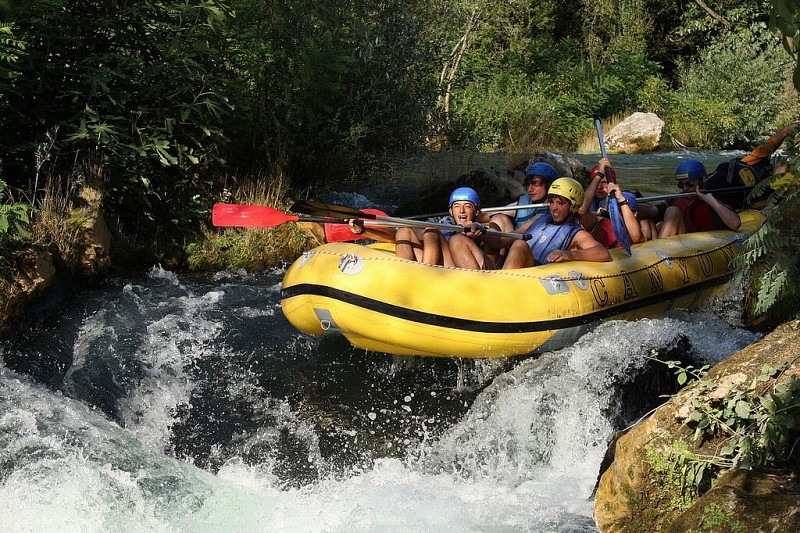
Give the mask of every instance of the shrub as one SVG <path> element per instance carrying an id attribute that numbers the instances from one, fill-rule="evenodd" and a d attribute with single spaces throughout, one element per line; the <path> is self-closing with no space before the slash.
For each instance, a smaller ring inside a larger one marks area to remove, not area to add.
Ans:
<path id="1" fill-rule="evenodd" d="M 0 245 L 5 238 L 23 237 L 29 234 L 27 226 L 30 221 L 29 215 L 31 210 L 31 206 L 22 202 L 15 202 L 9 198 L 8 202 L 0 203 Z M 6 181 L 0 180 L 0 200 L 7 194 L 5 190 L 7 186 Z"/>
<path id="2" fill-rule="evenodd" d="M 666 117 L 668 133 L 680 143 L 689 146 L 707 148 L 734 147 L 750 147 L 753 140 L 774 129 L 775 117 L 785 103 L 777 95 L 782 94 L 785 81 L 784 74 L 787 60 L 777 41 L 761 23 L 725 34 L 701 53 L 698 62 L 684 65 L 681 74 L 682 85 L 675 93 Z"/>
<path id="3" fill-rule="evenodd" d="M 703 492 L 720 471 L 726 469 L 757 469 L 767 467 L 785 467 L 793 455 L 800 425 L 800 381 L 795 374 L 785 374 L 791 363 L 786 361 L 776 368 L 764 364 L 759 376 L 750 383 L 718 382 L 708 378 L 706 368 L 682 367 L 678 361 L 667 362 L 671 368 L 675 368 L 679 383 L 684 384 L 689 376 L 697 380 L 690 395 L 679 412 L 685 424 L 694 430 L 693 440 L 701 444 L 713 439 L 720 439 L 720 445 L 709 455 L 690 450 L 684 445 L 672 446 L 667 458 L 672 470 L 679 474 L 683 493 L 693 495 Z"/>

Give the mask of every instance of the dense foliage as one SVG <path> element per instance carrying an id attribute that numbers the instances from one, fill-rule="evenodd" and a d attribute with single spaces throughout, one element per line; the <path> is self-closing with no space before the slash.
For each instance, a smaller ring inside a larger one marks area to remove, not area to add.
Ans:
<path id="1" fill-rule="evenodd" d="M 208 219 L 208 208 L 230 184 L 266 175 L 300 189 L 387 170 L 395 156 L 431 143 L 523 152 L 544 148 L 572 150 L 592 128 L 591 115 L 609 117 L 635 110 L 658 112 L 666 121 L 669 137 L 677 144 L 705 147 L 747 146 L 796 112 L 796 93 L 786 94 L 787 60 L 775 35 L 766 28 L 771 1 L 718 0 L 709 12 L 700 3 L 659 0 L 600 0 L 591 2 L 455 0 L 434 3 L 417 0 L 344 1 L 278 0 L 145 0 L 137 2 L 105 2 L 98 0 L 31 0 L 0 3 L 0 173 L 14 199 L 36 206 L 52 181 L 91 182 L 105 190 L 104 207 L 119 233 L 162 254 L 177 254 Z"/>
<path id="2" fill-rule="evenodd" d="M 782 468 L 797 464 L 794 452 L 800 426 L 800 382 L 795 375 L 784 373 L 791 363 L 785 362 L 776 369 L 765 364 L 759 376 L 752 382 L 736 386 L 724 385 L 707 377 L 708 368 L 682 367 L 679 362 L 671 361 L 668 366 L 676 369 L 679 383 L 683 384 L 692 378 L 694 385 L 686 402 L 682 405 L 681 412 L 685 424 L 694 430 L 693 439 L 698 444 L 716 438 L 721 439 L 722 444 L 713 454 L 705 455 L 690 450 L 684 445 L 678 444 L 669 451 L 667 458 L 679 476 L 682 492 L 692 497 L 709 488 L 713 479 L 724 469 L 747 469 Z"/>
<path id="3" fill-rule="evenodd" d="M 771 310 L 773 322 L 800 316 L 800 289 L 795 281 L 800 270 L 800 254 L 796 253 L 800 245 L 800 226 L 796 223 L 800 212 L 800 136 L 795 133 L 793 143 L 789 144 L 783 158 L 787 171 L 776 175 L 760 183 L 750 194 L 755 198 L 769 194 L 766 205 L 769 216 L 765 224 L 747 240 L 745 252 L 738 257 L 740 272 L 753 272 L 754 285 L 758 288 L 752 294 L 753 314 L 760 315 Z M 792 59 L 793 81 L 796 87 L 800 81 L 800 0 L 775 0 L 775 6 L 770 23 L 771 28 L 781 34 L 784 47 Z"/>

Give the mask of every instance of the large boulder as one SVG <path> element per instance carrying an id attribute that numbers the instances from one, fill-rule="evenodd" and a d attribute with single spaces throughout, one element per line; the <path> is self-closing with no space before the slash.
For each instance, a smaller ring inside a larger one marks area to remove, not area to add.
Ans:
<path id="1" fill-rule="evenodd" d="M 711 514 L 724 515 L 737 520 L 743 531 L 746 525 L 761 524 L 759 531 L 798 531 L 797 482 L 778 478 L 772 475 L 746 473 L 741 475 L 752 476 L 749 482 L 736 482 L 738 472 L 721 475 L 715 486 L 695 502 L 687 502 L 674 476 L 665 474 L 664 463 L 669 450 L 678 443 L 701 455 L 715 455 L 723 445 L 722 439 L 716 437 L 697 442 L 693 438 L 694 431 L 684 424 L 687 405 L 697 387 L 691 384 L 658 409 L 648 418 L 615 441 L 613 462 L 602 474 L 596 493 L 595 506 L 595 522 L 601 532 L 636 532 L 645 530 L 664 531 L 680 531 L 683 524 L 695 527 L 704 520 L 711 522 Z M 800 361 L 797 356 L 797 347 L 800 342 L 800 324 L 796 321 L 783 325 L 764 338 L 717 365 L 709 372 L 707 379 L 720 385 L 708 395 L 724 392 L 729 388 L 749 384 L 759 377 L 764 365 L 775 367 L 786 361 L 790 363 L 783 376 L 800 375 Z M 765 488 L 764 479 L 775 481 Z M 722 528 L 708 531 L 736 530 Z"/>
<path id="2" fill-rule="evenodd" d="M 658 148 L 664 123 L 655 113 L 649 113 L 635 112 L 613 128 L 605 136 L 606 145 L 609 152 L 629 154 L 634 153 L 649 152 Z"/>

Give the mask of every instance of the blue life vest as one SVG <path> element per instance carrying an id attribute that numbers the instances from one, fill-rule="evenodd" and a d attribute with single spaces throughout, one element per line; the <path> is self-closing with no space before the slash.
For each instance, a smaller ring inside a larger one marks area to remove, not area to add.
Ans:
<path id="1" fill-rule="evenodd" d="M 609 198 L 607 197 L 599 201 L 595 196 L 592 201 L 590 208 L 590 212 L 597 213 L 599 209 L 603 209 L 608 210 L 608 202 Z"/>
<path id="2" fill-rule="evenodd" d="M 515 221 L 515 227 L 518 228 L 535 216 L 540 214 L 544 214 L 548 212 L 548 208 L 544 206 L 545 207 L 516 210 Z M 517 202 L 517 205 L 528 205 L 532 203 L 531 199 L 529 194 L 522 194 Z"/>
<path id="3" fill-rule="evenodd" d="M 552 217 L 549 213 L 538 218 L 531 226 L 526 233 L 533 236 L 527 242 L 531 248 L 536 264 L 548 264 L 547 257 L 552 251 L 568 249 L 575 235 L 581 230 L 580 226 L 574 223 L 567 222 L 557 225 L 553 223 Z"/>

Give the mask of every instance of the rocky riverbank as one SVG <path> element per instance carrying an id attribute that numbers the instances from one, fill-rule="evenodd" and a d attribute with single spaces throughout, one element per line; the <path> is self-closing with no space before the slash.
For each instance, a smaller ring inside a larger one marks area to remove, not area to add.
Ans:
<path id="1" fill-rule="evenodd" d="M 0 307 L 0 336 L 29 316 L 32 308 L 40 304 L 52 304 L 56 293 L 64 295 L 66 286 L 76 288 L 106 276 L 111 266 L 111 233 L 101 211 L 101 193 L 86 186 L 80 193 L 81 206 L 71 211 L 68 220 L 61 221 L 68 229 L 71 235 L 68 244 L 69 250 L 60 249 L 57 244 L 35 244 L 15 257 L 14 268 L 10 275 L 0 279 L 0 293 L 3 297 Z"/>
<path id="2" fill-rule="evenodd" d="M 715 437 L 693 438 L 696 427 L 686 423 L 688 407 L 693 400 L 708 401 L 725 397 L 731 392 L 757 383 L 765 365 L 776 368 L 783 364 L 789 365 L 776 380 L 786 383 L 797 378 L 800 371 L 800 359 L 797 349 L 800 344 L 800 321 L 794 321 L 782 325 L 758 342 L 735 354 L 710 370 L 704 381 L 714 382 L 717 386 L 702 390 L 702 396 L 698 396 L 699 383 L 695 382 L 678 393 L 641 423 L 617 439 L 613 443 L 614 460 L 601 477 L 595 500 L 595 521 L 601 532 L 678 531 L 800 531 L 800 507 L 797 503 L 800 490 L 797 469 L 800 464 L 795 447 L 798 436 L 797 426 L 790 433 L 790 465 L 780 470 L 723 470 L 710 489 L 695 497 L 683 490 L 685 481 L 680 470 L 672 471 L 665 467 L 670 451 L 682 446 L 697 457 L 719 456 L 727 441 L 722 431 Z M 796 406 L 781 415 L 798 418 Z"/>

